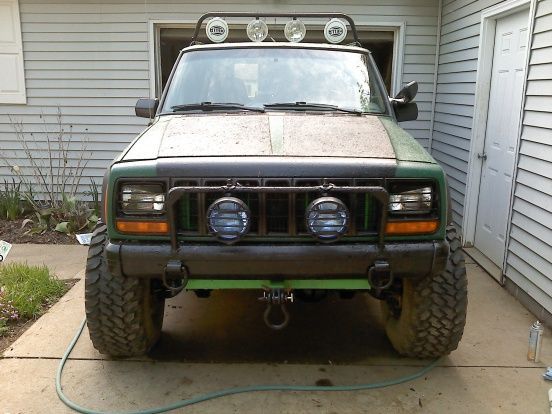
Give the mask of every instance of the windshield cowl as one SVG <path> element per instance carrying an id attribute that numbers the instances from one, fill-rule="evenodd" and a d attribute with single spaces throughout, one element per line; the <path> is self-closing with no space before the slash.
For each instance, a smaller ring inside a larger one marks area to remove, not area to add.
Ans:
<path id="1" fill-rule="evenodd" d="M 360 111 L 348 108 L 341 108 L 335 105 L 322 104 L 318 103 L 298 102 L 276 103 L 265 104 L 261 107 L 252 107 L 237 103 L 221 103 L 203 102 L 177 105 L 171 107 L 171 113 L 202 112 L 227 112 L 244 111 L 264 113 L 268 110 L 273 111 L 315 112 L 335 112 L 348 114 L 361 115 L 364 113 Z"/>

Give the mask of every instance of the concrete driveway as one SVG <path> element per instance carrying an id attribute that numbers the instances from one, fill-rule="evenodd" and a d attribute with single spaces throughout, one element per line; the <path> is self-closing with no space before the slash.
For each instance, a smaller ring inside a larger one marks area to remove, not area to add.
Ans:
<path id="1" fill-rule="evenodd" d="M 282 332 L 270 332 L 261 322 L 262 305 L 256 301 L 257 292 L 217 292 L 209 299 L 197 299 L 193 293 L 185 293 L 167 302 L 162 341 L 149 358 L 128 360 L 111 360 L 93 350 L 86 331 L 79 341 L 66 368 L 64 390 L 75 401 L 88 407 L 109 412 L 129 411 L 157 406 L 218 389 L 243 385 L 276 383 L 313 385 L 319 380 L 337 385 L 380 381 L 412 373 L 426 362 L 399 357 L 392 349 L 382 328 L 377 301 L 361 296 L 349 301 L 333 299 L 316 304 L 294 304 L 289 306 L 292 318 L 290 326 Z M 475 264 L 471 260 L 468 264 L 469 286 L 469 308 L 467 327 L 459 349 L 440 361 L 440 365 L 424 377 L 410 383 L 384 389 L 357 392 L 325 393 L 268 392 L 238 395 L 215 400 L 177 411 L 185 413 L 417 413 L 542 413 L 548 410 L 547 393 L 552 384 L 541 379 L 546 363 L 531 363 L 526 360 L 528 328 L 535 318 Z M 55 371 L 62 355 L 84 315 L 82 280 L 7 350 L 0 362 L 0 413 L 71 413 L 57 398 L 54 387 Z M 548 330 L 544 339 L 542 361 L 552 364 L 552 347 Z M 83 268 L 86 248 L 75 245 L 71 262 Z M 25 246 L 15 246 L 13 257 L 25 257 Z M 67 277 L 68 271 L 56 263 L 59 275 Z M 64 255 L 65 246 L 56 246 L 59 255 Z"/>

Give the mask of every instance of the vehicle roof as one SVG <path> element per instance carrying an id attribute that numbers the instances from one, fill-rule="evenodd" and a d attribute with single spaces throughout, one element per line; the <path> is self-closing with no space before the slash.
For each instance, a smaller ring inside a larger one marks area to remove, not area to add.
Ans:
<path id="1" fill-rule="evenodd" d="M 314 49 L 327 50 L 344 51 L 360 53 L 370 53 L 369 50 L 359 46 L 353 45 L 341 45 L 325 43 L 306 43 L 284 42 L 229 42 L 227 43 L 219 43 L 197 44 L 185 47 L 181 50 L 188 52 L 194 50 L 204 50 L 213 49 L 218 50 L 222 49 L 243 48 L 283 48 Z"/>

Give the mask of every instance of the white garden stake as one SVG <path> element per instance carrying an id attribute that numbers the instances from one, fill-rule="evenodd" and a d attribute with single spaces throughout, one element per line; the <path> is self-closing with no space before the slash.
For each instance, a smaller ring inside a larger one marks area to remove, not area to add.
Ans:
<path id="1" fill-rule="evenodd" d="M 7 257 L 7 256 L 11 249 L 12 245 L 6 241 L 0 240 L 0 263 L 4 261 Z"/>

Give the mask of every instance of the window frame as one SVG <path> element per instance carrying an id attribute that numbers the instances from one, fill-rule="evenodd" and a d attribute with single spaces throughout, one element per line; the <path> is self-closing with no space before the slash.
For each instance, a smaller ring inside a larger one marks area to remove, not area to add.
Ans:
<path id="1" fill-rule="evenodd" d="M 4 40 L 0 38 L 0 55 L 11 56 L 15 58 L 16 67 L 14 75 L 15 75 L 16 88 L 12 89 L 8 89 L 4 91 L 0 90 L 0 104 L 27 104 L 24 64 L 21 24 L 21 20 L 18 0 L 2 0 L 0 4 L 11 8 L 11 23 L 13 28 L 13 38 Z M 6 19 L 10 19 L 9 15 Z"/>

